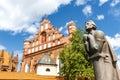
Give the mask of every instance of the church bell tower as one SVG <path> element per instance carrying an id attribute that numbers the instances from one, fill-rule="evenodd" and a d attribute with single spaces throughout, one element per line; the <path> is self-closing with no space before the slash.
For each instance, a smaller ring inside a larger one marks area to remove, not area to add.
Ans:
<path id="1" fill-rule="evenodd" d="M 76 29 L 76 24 L 73 22 L 69 22 L 71 23 L 68 23 L 67 27 L 68 25 L 68 34 L 71 38 L 72 34 L 72 31 L 73 33 Z"/>

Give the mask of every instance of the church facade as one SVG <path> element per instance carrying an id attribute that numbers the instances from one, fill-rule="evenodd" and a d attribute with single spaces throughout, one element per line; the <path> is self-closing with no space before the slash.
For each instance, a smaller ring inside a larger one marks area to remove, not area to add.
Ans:
<path id="1" fill-rule="evenodd" d="M 60 68 L 59 51 L 63 49 L 66 44 L 67 46 L 70 42 L 69 39 L 72 35 L 73 30 L 77 29 L 76 28 L 76 24 L 73 22 L 69 23 L 68 26 L 68 35 L 67 37 L 63 37 L 65 36 L 59 32 L 58 29 L 54 29 L 56 28 L 52 25 L 51 24 L 49 20 L 45 18 L 42 22 L 41 21 L 40 27 L 38 31 L 32 40 L 30 40 L 26 39 L 24 42 L 23 56 L 22 58 L 21 67 L 20 71 L 23 72 L 30 72 L 35 73 L 39 75 L 44 75 L 57 76 Z"/>

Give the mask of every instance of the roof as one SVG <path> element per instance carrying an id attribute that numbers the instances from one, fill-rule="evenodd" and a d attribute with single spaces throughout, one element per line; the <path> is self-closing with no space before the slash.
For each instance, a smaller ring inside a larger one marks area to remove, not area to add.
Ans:
<path id="1" fill-rule="evenodd" d="M 49 54 L 44 54 L 40 60 L 39 59 L 38 64 L 55 64 L 52 58 Z"/>

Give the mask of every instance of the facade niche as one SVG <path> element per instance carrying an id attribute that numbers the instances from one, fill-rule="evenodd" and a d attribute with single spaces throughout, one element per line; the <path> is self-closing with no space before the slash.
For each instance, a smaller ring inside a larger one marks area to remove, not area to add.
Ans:
<path id="1" fill-rule="evenodd" d="M 42 43 L 44 43 L 46 42 L 46 32 L 42 32 L 41 34 L 42 36 L 42 41 L 41 39 Z"/>

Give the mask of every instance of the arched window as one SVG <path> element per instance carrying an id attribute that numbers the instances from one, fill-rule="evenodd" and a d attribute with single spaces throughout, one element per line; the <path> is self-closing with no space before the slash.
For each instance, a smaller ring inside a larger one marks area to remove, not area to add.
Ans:
<path id="1" fill-rule="evenodd" d="M 33 41 L 32 46 L 33 48 L 35 45 Z"/>
<path id="2" fill-rule="evenodd" d="M 57 37 L 55 36 L 57 35 L 53 34 L 53 40 Z"/>
<path id="3" fill-rule="evenodd" d="M 50 41 L 51 37 L 50 39 L 50 35 L 49 34 L 48 41 Z"/>
<path id="4" fill-rule="evenodd" d="M 36 47 L 36 51 L 38 51 L 38 47 Z"/>
<path id="5" fill-rule="evenodd" d="M 38 39 L 36 42 L 36 45 L 38 45 Z"/>
<path id="6" fill-rule="evenodd" d="M 58 40 L 58 46 L 60 44 L 60 40 Z"/>
<path id="7" fill-rule="evenodd" d="M 43 31 L 43 26 L 41 26 L 41 31 Z"/>
<path id="8" fill-rule="evenodd" d="M 51 47 L 51 43 L 48 43 L 48 48 Z"/>
<path id="9" fill-rule="evenodd" d="M 55 41 L 53 41 L 53 46 L 55 46 Z"/>
<path id="10" fill-rule="evenodd" d="M 42 34 L 42 41 L 41 39 L 42 43 L 46 42 L 46 32 L 42 32 L 41 36 Z"/>
<path id="11" fill-rule="evenodd" d="M 48 29 L 48 24 L 45 24 L 45 29 Z"/>
<path id="12" fill-rule="evenodd" d="M 34 52 L 34 48 L 32 48 L 32 54 Z"/>
<path id="13" fill-rule="evenodd" d="M 28 49 L 28 54 L 32 53 L 31 52 L 31 49 Z"/>
<path id="14" fill-rule="evenodd" d="M 50 72 L 50 69 L 48 68 L 46 68 L 46 72 Z"/>

